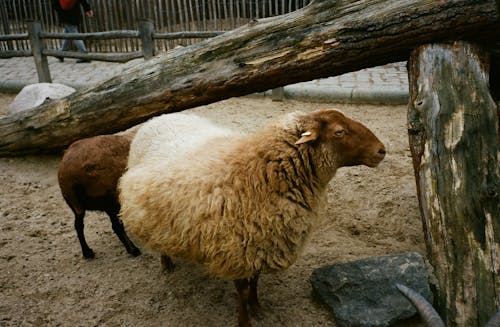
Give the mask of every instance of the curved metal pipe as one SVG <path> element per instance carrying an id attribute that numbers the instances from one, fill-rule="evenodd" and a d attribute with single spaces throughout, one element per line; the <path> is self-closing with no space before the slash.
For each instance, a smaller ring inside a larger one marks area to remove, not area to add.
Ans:
<path id="1" fill-rule="evenodd" d="M 444 323 L 436 311 L 428 301 L 422 296 L 414 290 L 405 286 L 401 284 L 396 284 L 396 286 L 401 293 L 413 304 L 419 313 L 426 326 L 431 327 L 445 327 Z M 484 327 L 500 327 L 500 309 L 488 322 Z"/>
<path id="2" fill-rule="evenodd" d="M 446 327 L 439 315 L 429 302 L 422 296 L 418 293 L 412 289 L 405 286 L 401 284 L 396 284 L 396 286 L 401 293 L 412 303 L 419 313 L 426 326 L 431 327 Z"/>

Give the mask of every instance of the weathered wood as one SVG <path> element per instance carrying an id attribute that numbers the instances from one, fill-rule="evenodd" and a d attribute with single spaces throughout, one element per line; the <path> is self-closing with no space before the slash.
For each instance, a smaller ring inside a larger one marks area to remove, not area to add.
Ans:
<path id="1" fill-rule="evenodd" d="M 120 30 L 118 31 L 95 32 L 93 33 L 61 33 L 41 32 L 40 37 L 44 39 L 59 39 L 82 40 L 100 40 L 122 38 L 139 38 L 140 36 L 139 32 L 135 30 Z"/>
<path id="2" fill-rule="evenodd" d="M 145 60 L 151 59 L 154 55 L 154 42 L 153 38 L 154 30 L 154 25 L 152 21 L 144 19 L 139 22 L 139 26 L 140 34 L 142 42 L 142 50 Z"/>
<path id="3" fill-rule="evenodd" d="M 32 52 L 34 59 L 38 77 L 39 82 L 42 83 L 42 82 L 51 83 L 52 81 L 46 55 L 42 54 L 45 48 L 45 45 L 43 41 L 40 37 L 41 27 L 41 23 L 34 21 L 30 21 L 32 22 L 28 22 L 29 37 L 31 45 Z"/>
<path id="4" fill-rule="evenodd" d="M 7 2 L 1 0 L 0 5 L 0 15 L 3 28 L 3 33 L 6 34 L 11 34 L 10 27 L 8 16 L 8 11 Z M 6 47 L 8 51 L 18 50 L 14 48 L 14 47 L 12 42 L 7 42 Z M 27 33 L 26 36 L 27 38 Z M 7 41 L 9 40 L 8 38 Z"/>
<path id="5" fill-rule="evenodd" d="M 42 52 L 46 56 L 50 56 L 70 58 L 91 60 L 95 61 L 99 61 L 114 62 L 124 63 L 137 58 L 143 57 L 143 51 L 137 51 L 125 53 L 85 53 L 74 51 L 66 51 L 46 49 Z"/>
<path id="6" fill-rule="evenodd" d="M 284 87 L 280 87 L 272 89 L 271 97 L 272 101 L 283 101 L 284 97 Z"/>
<path id="7" fill-rule="evenodd" d="M 456 42 L 421 46 L 412 52 L 409 63 L 410 97 L 408 116 L 410 148 L 412 152 L 427 249 L 437 280 L 436 305 L 447 326 L 484 326 L 500 305 L 500 245 L 500 148 L 497 106 L 490 95 L 488 84 L 489 61 L 487 55 L 478 47 L 465 42 Z"/>
<path id="8" fill-rule="evenodd" d="M 497 103 L 499 103 L 500 101 L 500 52 L 498 53 L 492 54 L 490 73 L 490 87 L 491 93 Z"/>
<path id="9" fill-rule="evenodd" d="M 42 105 L 33 110 L 0 119 L 0 155 L 12 155 L 61 149 L 76 139 L 93 135 L 110 133 L 124 129 L 161 113 L 174 112 L 236 96 L 254 93 L 293 83 L 341 74 L 369 67 L 407 59 L 411 49 L 418 45 L 448 37 L 492 37 L 499 28 L 499 8 L 495 0 L 432 1 L 426 0 L 372 0 L 346 1 L 316 0 L 303 9 L 281 16 L 259 20 L 209 40 L 181 49 L 177 49 L 139 65 L 91 89 L 81 90 L 66 98 Z"/>
<path id="10" fill-rule="evenodd" d="M 0 35 L 0 41 L 19 40 L 29 40 L 29 36 L 28 33 L 25 33 L 21 34 L 16 34 Z"/>
<path id="11" fill-rule="evenodd" d="M 217 36 L 222 34 L 225 32 L 219 31 L 213 31 L 207 32 L 209 31 L 205 32 L 183 32 L 161 33 L 154 33 L 154 38 L 157 39 L 171 39 L 169 40 L 178 39 L 202 38 L 209 38 Z"/>
<path id="12" fill-rule="evenodd" d="M 10 58 L 15 57 L 31 57 L 32 55 L 32 51 L 28 50 L 9 50 L 5 51 L 1 51 L 0 54 L 0 59 Z"/>

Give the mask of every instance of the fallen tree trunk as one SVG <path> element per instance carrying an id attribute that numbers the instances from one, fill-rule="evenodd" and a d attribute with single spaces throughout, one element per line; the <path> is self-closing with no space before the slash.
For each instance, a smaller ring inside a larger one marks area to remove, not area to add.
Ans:
<path id="1" fill-rule="evenodd" d="M 257 21 L 204 42 L 182 49 L 175 50 L 146 62 L 92 88 L 79 91 L 69 97 L 42 105 L 32 110 L 0 119 L 0 156 L 59 150 L 78 138 L 122 130 L 161 113 L 174 112 L 236 96 L 254 93 L 293 83 L 340 74 L 364 68 L 407 59 L 411 49 L 420 44 L 447 38 L 474 36 L 488 38 L 499 28 L 499 8 L 495 0 L 436 1 L 420 0 L 374 0 L 346 1 L 316 0 L 306 7 L 290 14 Z"/>
<path id="2" fill-rule="evenodd" d="M 488 79 L 489 61 L 485 52 L 465 42 L 446 43 L 418 47 L 412 54 L 409 61 L 410 99 L 408 116 L 410 148 L 412 152 L 427 249 L 437 281 L 435 292 L 437 307 L 447 326 L 484 326 L 500 305 L 500 161 L 499 122 L 497 107 L 490 94 Z"/>

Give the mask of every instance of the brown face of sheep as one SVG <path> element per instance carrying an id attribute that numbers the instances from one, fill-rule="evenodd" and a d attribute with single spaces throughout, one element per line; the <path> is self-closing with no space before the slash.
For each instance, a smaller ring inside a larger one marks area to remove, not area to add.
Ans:
<path id="1" fill-rule="evenodd" d="M 383 143 L 366 127 L 360 123 L 347 117 L 339 111 L 332 109 L 327 109 L 313 112 L 307 116 L 308 123 L 306 123 L 305 130 L 296 144 L 300 144 L 308 142 L 319 142 L 330 143 L 339 157 L 339 166 L 344 166 L 365 165 L 371 167 L 375 167 L 384 159 L 386 152 Z"/>

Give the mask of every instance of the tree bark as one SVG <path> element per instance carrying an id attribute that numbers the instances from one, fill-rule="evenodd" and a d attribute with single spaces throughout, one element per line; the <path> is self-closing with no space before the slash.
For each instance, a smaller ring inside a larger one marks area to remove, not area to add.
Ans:
<path id="1" fill-rule="evenodd" d="M 499 103 L 500 101 L 500 53 L 493 55 L 491 60 L 490 75 L 490 90 L 493 97 L 496 102 Z"/>
<path id="2" fill-rule="evenodd" d="M 59 150 L 79 138 L 119 131 L 144 121 L 155 115 L 182 110 L 236 96 L 240 96 L 262 91 L 293 83 L 337 75 L 369 67 L 407 59 L 411 49 L 420 44 L 453 37 L 493 38 L 499 27 L 499 7 L 496 0 L 433 1 L 429 0 L 361 0 L 354 2 L 347 0 L 317 0 L 300 10 L 286 15 L 260 20 L 206 41 L 156 57 L 90 89 L 82 90 L 63 99 L 44 104 L 32 110 L 0 119 L 0 156 Z"/>
<path id="3" fill-rule="evenodd" d="M 500 280 L 499 276 L 500 250 L 500 148 L 497 106 L 490 94 L 488 77 L 489 67 L 489 56 L 480 47 L 464 42 L 454 42 L 420 46 L 412 52 L 409 62 L 410 101 L 408 115 L 409 136 L 428 253 L 437 279 L 436 292 L 436 305 L 447 326 L 484 326 L 500 305 Z"/>

